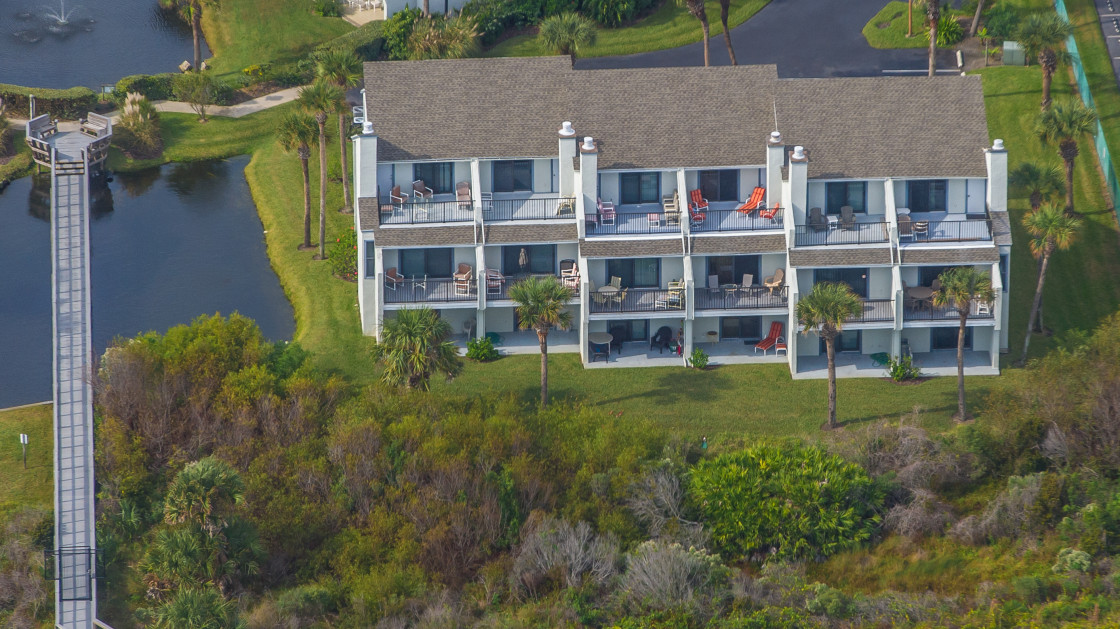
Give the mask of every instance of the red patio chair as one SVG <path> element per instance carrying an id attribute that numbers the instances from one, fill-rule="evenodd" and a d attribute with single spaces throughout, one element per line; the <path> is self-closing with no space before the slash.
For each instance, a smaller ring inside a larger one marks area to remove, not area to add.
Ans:
<path id="1" fill-rule="evenodd" d="M 706 213 L 700 212 L 696 206 L 690 204 L 689 209 L 691 227 L 700 227 L 706 219 Z"/>
<path id="2" fill-rule="evenodd" d="M 694 206 L 698 212 L 709 208 L 709 204 L 708 200 L 703 198 L 700 189 L 695 189 L 690 191 L 690 199 L 692 206 Z"/>
<path id="3" fill-rule="evenodd" d="M 777 203 L 773 208 L 764 208 L 760 209 L 760 217 L 765 219 L 774 220 L 780 208 Z"/>
<path id="4" fill-rule="evenodd" d="M 758 342 L 754 347 L 756 354 L 760 349 L 765 355 L 767 350 L 775 347 L 782 335 L 784 327 L 783 323 L 779 321 L 773 321 L 767 337 Z"/>
<path id="5" fill-rule="evenodd" d="M 757 209 L 762 209 L 765 199 L 765 188 L 761 187 L 755 187 L 749 199 L 736 210 L 749 215 L 752 212 Z"/>

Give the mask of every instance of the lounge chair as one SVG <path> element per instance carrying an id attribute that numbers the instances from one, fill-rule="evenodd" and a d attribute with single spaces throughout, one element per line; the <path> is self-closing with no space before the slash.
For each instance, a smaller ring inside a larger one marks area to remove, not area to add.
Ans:
<path id="1" fill-rule="evenodd" d="M 898 234 L 900 240 L 906 238 L 913 240 L 915 237 L 913 229 L 913 224 L 909 215 L 907 214 L 901 214 L 897 216 L 898 224 Z"/>
<path id="2" fill-rule="evenodd" d="M 857 228 L 854 216 L 854 211 L 852 206 L 842 206 L 841 208 L 840 227 L 845 230 L 854 230 Z"/>
<path id="3" fill-rule="evenodd" d="M 765 208 L 764 204 L 765 198 L 765 188 L 761 187 L 755 187 L 749 199 L 736 209 L 738 211 L 748 215 L 756 209 L 761 210 Z"/>
<path id="4" fill-rule="evenodd" d="M 698 211 L 691 204 L 689 207 L 690 227 L 697 228 L 702 226 L 706 219 L 706 213 Z"/>
<path id="5" fill-rule="evenodd" d="M 414 197 L 420 201 L 429 201 L 433 198 L 434 192 L 432 189 L 426 186 L 423 180 L 417 180 L 412 183 L 412 192 Z"/>
<path id="6" fill-rule="evenodd" d="M 779 321 L 774 321 L 771 325 L 768 335 L 757 343 L 755 344 L 754 349 L 756 353 L 761 350 L 765 356 L 767 350 L 775 347 L 779 340 L 783 338 L 782 335 L 784 327 L 783 323 Z"/>
<path id="7" fill-rule="evenodd" d="M 709 204 L 708 200 L 702 197 L 702 192 L 698 189 L 694 189 L 689 192 L 690 198 L 690 209 L 695 209 L 695 211 L 700 212 L 709 209 Z"/>
<path id="8" fill-rule="evenodd" d="M 808 224 L 815 232 L 828 231 L 828 222 L 822 214 L 820 207 L 814 207 L 810 209 Z"/>
<path id="9" fill-rule="evenodd" d="M 773 221 L 775 220 L 780 209 L 780 205 L 775 203 L 775 206 L 771 208 L 761 208 L 759 211 L 759 217 L 766 219 Z"/>
<path id="10" fill-rule="evenodd" d="M 500 295 L 502 286 L 507 281 L 503 274 L 496 270 L 490 269 L 486 269 L 486 292 L 488 296 L 496 295 Z"/>
<path id="11" fill-rule="evenodd" d="M 659 349 L 659 353 L 663 353 L 665 349 L 669 348 L 672 342 L 672 329 L 668 326 L 661 326 L 650 340 L 650 350 L 654 349 L 655 347 Z"/>
<path id="12" fill-rule="evenodd" d="M 470 184 L 467 182 L 460 182 L 456 184 L 456 199 L 458 203 L 458 207 L 464 209 L 470 209 L 472 204 L 471 191 Z"/>
<path id="13" fill-rule="evenodd" d="M 613 202 L 607 201 L 604 202 L 600 197 L 598 200 L 598 208 L 601 224 L 606 225 L 614 225 L 616 218 L 616 210 Z"/>
<path id="14" fill-rule="evenodd" d="M 769 289 L 769 294 L 773 294 L 776 287 L 780 291 L 784 283 L 784 268 L 778 268 L 773 275 L 764 279 L 763 285 Z"/>
<path id="15" fill-rule="evenodd" d="M 387 270 L 384 275 L 386 288 L 395 291 L 405 280 L 405 278 L 399 274 L 396 267 L 392 267 Z"/>

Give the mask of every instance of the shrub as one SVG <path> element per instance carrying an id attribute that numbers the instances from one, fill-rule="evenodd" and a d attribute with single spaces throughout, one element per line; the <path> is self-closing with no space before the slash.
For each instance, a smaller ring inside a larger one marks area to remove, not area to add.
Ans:
<path id="1" fill-rule="evenodd" d="M 113 98 L 122 103 L 128 93 L 139 93 L 152 101 L 172 99 L 173 93 L 173 79 L 178 74 L 170 73 L 150 75 L 133 75 L 124 77 L 117 82 L 113 91 Z"/>
<path id="2" fill-rule="evenodd" d="M 597 22 L 607 27 L 615 27 L 634 19 L 637 15 L 656 4 L 653 0 L 585 0 L 583 7 L 583 12 Z"/>
<path id="3" fill-rule="evenodd" d="M 705 369 L 709 362 L 709 356 L 701 347 L 695 347 L 690 355 L 688 362 L 689 366 L 696 369 L 701 370 Z"/>
<path id="4" fill-rule="evenodd" d="M 351 227 L 336 239 L 336 243 L 332 244 L 328 255 L 333 274 L 337 277 L 350 281 L 357 281 L 357 238 L 356 233 Z"/>
<path id="5" fill-rule="evenodd" d="M 417 20 L 421 19 L 422 15 L 420 9 L 406 9 L 396 13 L 384 22 L 383 29 L 385 50 L 390 60 L 403 60 L 409 58 L 409 40 Z"/>
<path id="6" fill-rule="evenodd" d="M 204 72 L 193 72 L 179 75 L 173 80 L 174 95 L 177 100 L 189 103 L 194 111 L 198 114 L 200 122 L 206 122 L 206 107 L 217 103 L 217 84 L 210 75 Z"/>
<path id="7" fill-rule="evenodd" d="M 869 538 L 881 519 L 877 513 L 883 502 L 883 493 L 862 468 L 813 446 L 760 446 L 699 463 L 692 473 L 691 496 L 720 553 L 736 558 L 772 553 L 780 557 L 823 557 L 854 546 Z"/>
<path id="8" fill-rule="evenodd" d="M 421 20 L 415 23 L 408 40 L 408 59 L 457 59 L 471 56 L 476 52 L 478 44 L 478 34 L 474 18 L 469 16 L 461 16 L 451 19 L 437 17 Z"/>
<path id="9" fill-rule="evenodd" d="M 342 3 L 338 0 L 315 0 L 314 7 L 314 11 L 323 17 L 343 17 L 343 8 Z"/>
<path id="10" fill-rule="evenodd" d="M 559 54 L 566 55 L 575 55 L 580 47 L 594 42 L 596 35 L 595 25 L 591 20 L 574 12 L 565 12 L 545 19 L 541 24 L 538 37 L 545 46 Z"/>
<path id="11" fill-rule="evenodd" d="M 1018 28 L 1020 17 L 1018 10 L 1010 3 L 1004 2 L 997 2 L 985 15 L 984 22 L 990 37 L 996 40 L 1004 40 L 1013 38 Z"/>
<path id="12" fill-rule="evenodd" d="M 471 0 L 462 7 L 461 14 L 473 17 L 482 43 L 488 45 L 494 43 L 506 28 L 526 26 L 537 22 L 541 14 L 541 8 L 539 4 L 520 1 L 510 2 L 506 0 Z"/>
<path id="13" fill-rule="evenodd" d="M 615 563 L 618 552 L 618 543 L 611 535 L 599 536 L 594 534 L 588 524 L 582 521 L 573 526 L 566 521 L 544 516 L 535 525 L 531 522 L 525 526 L 532 530 L 525 535 L 511 572 L 511 584 L 515 590 L 534 594 L 552 573 L 562 575 L 564 588 L 577 588 L 587 576 L 601 585 L 615 575 Z"/>
<path id="14" fill-rule="evenodd" d="M 0 99 L 5 103 L 10 116 L 18 112 L 22 114 L 29 111 L 29 94 L 35 97 L 37 115 L 48 113 L 55 118 L 74 120 L 84 117 L 86 113 L 92 110 L 97 102 L 97 95 L 87 87 L 75 87 L 64 89 L 31 88 L 5 84 L 0 84 Z"/>
<path id="15" fill-rule="evenodd" d="M 291 619 L 305 619 L 312 620 L 332 612 L 337 608 L 333 597 L 328 589 L 320 585 L 304 585 L 282 592 L 276 599 L 276 611 L 282 618 Z"/>
<path id="16" fill-rule="evenodd" d="M 129 93 L 125 99 L 116 134 L 113 139 L 129 156 L 135 159 L 147 159 L 157 157 L 162 151 L 162 142 L 158 120 L 158 113 L 152 103 L 145 97 L 137 93 Z"/>
<path id="17" fill-rule="evenodd" d="M 976 545 L 1002 538 L 1013 537 L 1032 528 L 1030 513 L 1038 495 L 1041 484 L 1041 473 L 1023 477 L 1015 476 L 1008 478 L 1008 488 L 996 496 L 979 516 L 970 516 L 960 521 L 950 529 L 950 535 L 959 542 Z"/>
<path id="18" fill-rule="evenodd" d="M 887 369 L 889 376 L 896 382 L 903 382 L 921 377 L 921 369 L 913 364 L 911 356 L 904 356 L 896 360 L 893 356 L 888 358 Z"/>
<path id="19" fill-rule="evenodd" d="M 6 107 L 2 100 L 0 100 L 0 157 L 6 157 L 14 153 L 15 145 L 14 147 L 13 136 L 6 113 Z"/>
<path id="20" fill-rule="evenodd" d="M 952 520 L 952 516 L 949 507 L 937 499 L 933 493 L 926 490 L 916 490 L 910 504 L 893 506 L 883 519 L 886 528 L 913 541 L 919 540 L 926 537 L 941 534 Z"/>
<path id="21" fill-rule="evenodd" d="M 468 340 L 466 358 L 482 362 L 490 361 L 499 358 L 499 353 L 495 348 L 490 338 L 486 337 L 474 338 Z"/>
<path id="22" fill-rule="evenodd" d="M 959 21 L 947 12 L 942 12 L 938 21 L 937 38 L 937 47 L 942 48 L 948 48 L 960 42 L 964 36 L 964 30 Z M 928 42 L 930 33 L 927 29 L 925 36 Z"/>
<path id="23" fill-rule="evenodd" d="M 361 59 L 367 61 L 373 61 L 379 58 L 385 45 L 384 27 L 386 23 L 381 21 L 374 21 L 361 26 L 343 35 L 316 46 L 309 57 L 316 59 L 326 51 L 340 50 L 352 52 Z"/>
<path id="24" fill-rule="evenodd" d="M 810 614 L 821 615 L 834 619 L 847 619 L 855 612 L 855 606 L 852 598 L 843 592 L 823 584 L 817 584 L 814 589 L 817 595 L 806 602 L 806 609 Z"/>
<path id="25" fill-rule="evenodd" d="M 1052 567 L 1052 572 L 1060 574 L 1066 574 L 1075 573 L 1084 574 L 1088 572 L 1092 563 L 1091 557 L 1088 553 L 1072 548 L 1063 548 L 1059 552 L 1056 558 L 1056 562 Z"/>
<path id="26" fill-rule="evenodd" d="M 655 541 L 646 541 L 627 557 L 627 566 L 621 585 L 623 594 L 630 603 L 648 609 L 670 609 L 691 606 L 699 596 L 705 598 L 726 587 L 730 571 L 720 563 L 719 557 L 697 549 L 686 549 L 678 544 L 667 544 Z"/>

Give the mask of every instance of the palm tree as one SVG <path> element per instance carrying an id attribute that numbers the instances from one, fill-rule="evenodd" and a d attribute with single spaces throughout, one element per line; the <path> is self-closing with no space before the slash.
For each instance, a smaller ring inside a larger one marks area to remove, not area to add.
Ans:
<path id="1" fill-rule="evenodd" d="M 942 286 L 933 296 L 934 305 L 941 307 L 950 307 L 956 310 L 959 316 L 959 325 L 957 351 L 958 393 L 958 419 L 963 422 L 967 417 L 966 412 L 964 374 L 964 345 L 967 321 L 973 303 L 992 303 L 994 296 L 990 274 L 969 266 L 952 268 L 938 275 Z"/>
<path id="2" fill-rule="evenodd" d="M 235 505 L 243 502 L 245 487 L 237 472 L 225 462 L 213 457 L 208 457 L 189 464 L 178 473 L 168 487 L 164 502 L 164 519 L 168 524 L 193 523 L 213 538 L 226 525 Z"/>
<path id="3" fill-rule="evenodd" d="M 936 72 L 936 52 L 938 24 L 940 19 L 940 0 L 926 0 L 927 7 L 927 17 L 929 24 L 929 57 L 928 62 L 929 66 L 928 73 L 928 77 L 934 77 Z"/>
<path id="4" fill-rule="evenodd" d="M 311 85 L 300 89 L 298 100 L 302 109 L 313 116 L 318 126 L 320 173 L 319 195 L 320 199 L 319 218 L 319 249 L 318 260 L 326 259 L 325 248 L 325 222 L 327 175 L 327 164 L 326 149 L 327 145 L 326 122 L 329 113 L 337 111 L 343 98 L 343 94 L 341 89 L 320 79 Z"/>
<path id="5" fill-rule="evenodd" d="M 836 422 L 835 341 L 841 332 L 846 320 L 863 314 L 863 302 L 851 289 L 848 285 L 843 283 L 820 282 L 814 284 L 810 293 L 799 300 L 796 306 L 796 315 L 804 329 L 805 335 L 814 330 L 826 343 L 828 371 L 828 429 L 835 428 Z"/>
<path id="6" fill-rule="evenodd" d="M 564 12 L 545 19 L 540 25 L 538 37 L 543 45 L 559 54 L 575 56 L 580 46 L 592 44 L 595 40 L 597 32 L 593 21 L 575 12 Z"/>
<path id="7" fill-rule="evenodd" d="M 573 297 L 572 289 L 565 286 L 554 276 L 546 277 L 530 277 L 515 284 L 509 290 L 509 298 L 518 304 L 516 310 L 520 329 L 532 329 L 536 332 L 540 346 L 541 356 L 541 407 L 547 406 L 547 394 L 548 382 L 547 341 L 550 330 L 555 327 L 566 328 L 570 326 L 572 318 L 570 312 L 563 309 Z"/>
<path id="8" fill-rule="evenodd" d="M 383 380 L 387 383 L 412 389 L 428 390 L 431 376 L 440 371 L 450 378 L 457 374 L 461 368 L 461 362 L 458 356 L 458 349 L 448 340 L 452 334 L 451 326 L 429 307 L 398 310 L 395 317 L 385 320 L 380 341 L 375 347 L 375 354 L 384 365 Z"/>
<path id="9" fill-rule="evenodd" d="M 729 18 L 730 0 L 720 0 L 721 18 L 725 42 L 728 48 L 730 62 L 733 66 L 737 65 L 737 60 L 734 51 L 730 36 L 728 20 Z"/>
<path id="10" fill-rule="evenodd" d="M 217 0 L 159 0 L 159 4 L 164 9 L 177 11 L 182 18 L 190 23 L 192 29 L 193 43 L 193 64 L 195 71 L 201 71 L 201 20 L 203 4 L 211 8 L 217 4 Z"/>
<path id="11" fill-rule="evenodd" d="M 1063 186 L 1062 174 L 1056 166 L 1050 165 L 1038 165 L 1031 162 L 1022 162 L 1009 173 L 1009 182 L 1013 189 L 1028 197 L 1032 211 L 1038 209 L 1042 203 L 1049 200 L 1051 195 L 1059 191 Z"/>
<path id="12" fill-rule="evenodd" d="M 1074 213 L 1073 191 L 1073 179 L 1075 160 L 1079 153 L 1077 139 L 1083 135 L 1096 130 L 1097 116 L 1095 110 L 1084 105 L 1081 100 L 1074 97 L 1063 103 L 1054 105 L 1040 114 L 1036 122 L 1035 130 L 1044 143 L 1057 141 L 1059 148 L 1059 154 L 1064 162 L 1065 170 L 1066 214 Z"/>
<path id="13" fill-rule="evenodd" d="M 460 15 L 452 19 L 446 19 L 442 17 L 416 21 L 408 40 L 409 58 L 413 60 L 436 59 L 458 59 L 472 56 L 478 50 L 478 28 L 474 16 Z"/>
<path id="14" fill-rule="evenodd" d="M 707 17 L 704 0 L 676 0 L 679 6 L 685 6 L 692 15 L 701 21 L 703 37 L 704 67 L 710 66 L 710 53 L 709 49 L 710 27 Z"/>
<path id="15" fill-rule="evenodd" d="M 345 91 L 360 84 L 362 77 L 362 62 L 355 54 L 349 51 L 335 49 L 327 52 L 319 59 L 316 69 L 318 77 L 323 79 Z M 346 132 L 347 111 L 345 105 L 345 94 L 343 100 L 343 106 L 338 109 L 338 116 L 340 147 L 340 158 L 344 197 L 344 206 L 341 212 L 352 212 L 351 197 L 351 184 L 348 174 Z"/>
<path id="16" fill-rule="evenodd" d="M 200 576 L 204 571 L 206 560 L 203 541 L 198 531 L 190 528 L 159 529 L 139 566 L 150 598 L 161 598 L 164 593 L 189 585 L 196 585 L 202 582 Z"/>
<path id="17" fill-rule="evenodd" d="M 421 6 L 422 16 L 426 17 L 430 17 L 430 4 L 429 0 L 421 0 Z"/>
<path id="18" fill-rule="evenodd" d="M 1017 38 L 1027 57 L 1037 59 L 1043 71 L 1042 94 L 1041 108 L 1045 110 L 1050 107 L 1051 101 L 1050 95 L 1052 79 L 1059 62 L 1067 61 L 1070 55 L 1061 47 L 1072 31 L 1071 26 L 1055 13 L 1050 12 L 1043 14 L 1031 14 L 1025 22 L 1020 25 Z"/>
<path id="19" fill-rule="evenodd" d="M 296 150 L 301 163 L 303 179 L 304 213 L 304 235 L 301 249 L 310 249 L 311 211 L 308 161 L 310 157 L 310 144 L 316 138 L 317 128 L 314 120 L 300 113 L 292 112 L 284 117 L 279 124 L 277 131 L 277 139 L 285 151 Z"/>
<path id="20" fill-rule="evenodd" d="M 978 0 L 977 7 L 975 11 L 974 16 L 970 25 L 969 36 L 976 36 L 984 5 L 984 0 Z"/>
<path id="21" fill-rule="evenodd" d="M 1036 290 L 1028 320 L 1020 364 L 1026 361 L 1033 326 L 1040 307 L 1046 272 L 1048 268 L 1050 257 L 1054 251 L 1068 249 L 1072 244 L 1081 225 L 1080 220 L 1060 210 L 1053 204 L 1046 204 L 1026 216 L 1023 222 L 1031 236 L 1030 247 L 1032 254 L 1040 260 L 1039 274 Z"/>

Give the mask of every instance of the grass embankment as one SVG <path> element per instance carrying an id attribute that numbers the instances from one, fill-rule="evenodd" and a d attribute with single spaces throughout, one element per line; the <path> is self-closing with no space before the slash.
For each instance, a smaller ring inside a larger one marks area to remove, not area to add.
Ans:
<path id="1" fill-rule="evenodd" d="M 1104 40 L 1097 12 L 1092 0 L 1066 0 L 1066 4 L 1085 73 L 1090 84 L 1090 90 L 1104 130 L 1107 145 L 1114 161 L 1114 170 L 1119 166 L 1115 161 L 1120 158 L 1120 92 L 1110 59 L 1110 55 Z M 1091 148 L 1086 148 L 1082 151 L 1091 161 L 1096 159 L 1091 153 Z M 1058 71 L 1064 75 L 1065 69 Z"/>
<path id="2" fill-rule="evenodd" d="M 53 464 L 52 405 L 44 404 L 0 411 L 0 523 L 4 522 L 13 512 L 27 507 L 48 509 L 52 507 L 53 491 L 52 486 Z M 20 433 L 29 435 L 27 470 L 23 469 L 21 448 L 19 437 Z"/>
<path id="3" fill-rule="evenodd" d="M 22 131 L 13 131 L 12 142 L 16 150 L 15 155 L 5 163 L 0 166 L 0 182 L 10 181 L 28 174 L 33 164 L 31 153 L 24 140 L 25 133 Z"/>
<path id="4" fill-rule="evenodd" d="M 892 0 L 864 26 L 862 33 L 867 41 L 872 47 L 880 49 L 928 48 L 928 29 L 925 23 L 925 7 L 914 7 L 912 21 L 913 33 L 912 37 L 907 37 L 908 28 L 907 3 L 896 0 Z M 968 13 L 952 10 L 944 6 L 941 13 L 959 17 Z"/>
<path id="5" fill-rule="evenodd" d="M 203 28 L 207 42 L 214 56 L 210 64 L 218 76 L 239 75 L 242 69 L 254 64 L 294 62 L 316 45 L 345 33 L 354 27 L 340 18 L 323 18 L 312 12 L 312 3 L 305 0 L 222 0 L 217 9 L 208 9 L 203 11 Z"/>
<path id="6" fill-rule="evenodd" d="M 594 57 L 632 54 L 672 48 L 700 41 L 702 37 L 700 23 L 673 0 L 667 0 L 655 11 L 631 25 L 619 28 L 598 28 L 595 44 L 580 49 L 579 57 Z M 486 56 L 537 56 L 555 53 L 541 45 L 534 33 L 512 37 L 497 44 L 487 52 Z M 770 0 L 747 0 L 732 4 L 729 14 L 729 27 L 733 28 L 744 22 L 768 4 Z M 724 46 L 723 41 L 714 38 L 724 32 L 719 19 L 720 11 L 718 1 L 707 0 L 706 9 L 710 24 L 711 46 Z"/>

